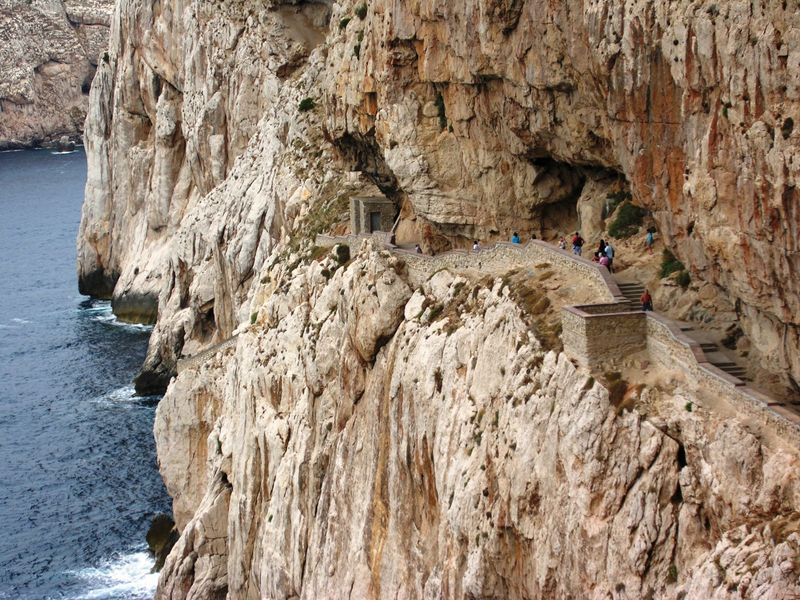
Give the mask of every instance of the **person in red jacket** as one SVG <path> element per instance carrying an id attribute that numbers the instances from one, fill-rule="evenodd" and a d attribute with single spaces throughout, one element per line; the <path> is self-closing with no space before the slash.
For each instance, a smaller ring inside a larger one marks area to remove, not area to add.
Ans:
<path id="1" fill-rule="evenodd" d="M 582 248 L 584 241 L 580 234 L 576 231 L 572 239 L 572 248 L 574 254 L 580 256 L 582 252 Z"/>
<path id="2" fill-rule="evenodd" d="M 646 288 L 640 298 L 641 305 L 643 311 L 652 311 L 653 309 L 652 298 L 647 289 Z"/>

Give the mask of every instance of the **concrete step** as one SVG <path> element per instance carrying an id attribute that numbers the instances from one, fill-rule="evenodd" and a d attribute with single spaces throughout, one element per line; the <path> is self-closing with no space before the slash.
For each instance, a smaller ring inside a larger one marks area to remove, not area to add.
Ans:
<path id="1" fill-rule="evenodd" d="M 714 343 L 704 342 L 706 343 L 700 343 L 700 345 L 701 349 L 705 352 L 712 352 L 720 350 L 718 344 Z"/>

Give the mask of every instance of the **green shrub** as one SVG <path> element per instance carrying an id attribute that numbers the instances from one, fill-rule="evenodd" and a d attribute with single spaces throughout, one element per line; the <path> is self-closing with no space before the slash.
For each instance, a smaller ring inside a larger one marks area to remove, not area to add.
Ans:
<path id="1" fill-rule="evenodd" d="M 351 20 L 351 17 L 345 17 L 340 20 L 339 24 L 339 28 L 340 30 L 344 30 L 347 26 Z"/>
<path id="2" fill-rule="evenodd" d="M 689 272 L 685 270 L 681 270 L 678 274 L 676 278 L 676 282 L 684 289 L 688 287 L 691 281 L 691 278 Z"/>
<path id="3" fill-rule="evenodd" d="M 364 31 L 362 30 L 358 32 L 357 37 L 357 41 L 359 44 L 363 41 L 364 37 Z"/>
<path id="4" fill-rule="evenodd" d="M 685 410 L 688 412 L 692 412 L 693 410 L 693 404 L 690 400 L 690 402 L 686 402 L 685 406 Z"/>
<path id="5" fill-rule="evenodd" d="M 669 566 L 668 573 L 668 582 L 673 583 L 677 582 L 678 578 L 678 571 L 676 566 L 674 563 Z"/>
<path id="6" fill-rule="evenodd" d="M 684 264 L 675 257 L 670 250 L 665 248 L 662 253 L 662 259 L 660 273 L 660 277 L 663 278 L 667 277 L 673 273 L 685 270 Z"/>
<path id="7" fill-rule="evenodd" d="M 646 212 L 643 208 L 634 205 L 626 200 L 617 211 L 615 219 L 609 227 L 609 233 L 612 237 L 617 239 L 626 238 L 636 233 L 641 225 Z"/>
<path id="8" fill-rule="evenodd" d="M 366 3 L 362 3 L 362 4 L 355 8 L 355 13 L 360 19 L 364 20 L 367 14 L 367 7 Z"/>
<path id="9" fill-rule="evenodd" d="M 250 323 L 253 324 L 255 324 L 258 316 L 258 311 L 251 313 L 250 319 Z"/>
<path id="10" fill-rule="evenodd" d="M 632 196 L 630 192 L 626 190 L 618 190 L 618 191 L 607 194 L 606 199 L 605 208 L 603 216 L 604 218 L 614 212 L 617 206 L 623 202 L 632 198 Z"/>
<path id="11" fill-rule="evenodd" d="M 311 110 L 316 107 L 315 101 L 311 98 L 306 97 L 302 100 L 299 105 L 299 112 L 306 112 Z"/>
<path id="12" fill-rule="evenodd" d="M 360 58 L 361 43 L 357 43 L 353 48 L 353 54 L 356 58 Z"/>
<path id="13" fill-rule="evenodd" d="M 336 246 L 335 251 L 337 261 L 341 264 L 345 264 L 350 260 L 351 256 L 350 247 L 344 244 L 340 244 Z"/>

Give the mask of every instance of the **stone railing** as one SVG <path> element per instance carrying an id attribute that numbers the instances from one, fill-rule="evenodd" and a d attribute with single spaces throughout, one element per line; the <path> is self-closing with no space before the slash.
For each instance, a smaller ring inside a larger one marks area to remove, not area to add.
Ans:
<path id="1" fill-rule="evenodd" d="M 200 352 L 191 356 L 179 359 L 176 366 L 176 373 L 180 373 L 185 370 L 196 368 L 200 366 L 212 356 L 219 352 L 223 351 L 228 348 L 235 346 L 238 335 L 235 335 L 219 343 L 215 344 Z"/>
<path id="2" fill-rule="evenodd" d="M 745 382 L 723 371 L 711 363 L 698 342 L 685 335 L 673 321 L 659 314 L 631 309 L 630 305 L 612 304 L 565 307 L 562 314 L 562 336 L 565 352 L 585 368 L 596 370 L 639 352 L 646 352 L 649 359 L 666 370 L 678 367 L 699 390 L 725 400 L 738 411 L 780 434 L 782 438 L 800 448 L 800 416 L 788 409 L 784 403 L 769 397 L 747 386 Z"/>
<path id="3" fill-rule="evenodd" d="M 726 373 L 712 364 L 696 341 L 683 334 L 673 321 L 658 314 L 647 313 L 646 326 L 647 352 L 650 358 L 665 368 L 674 368 L 678 366 L 694 380 L 698 388 L 711 395 L 726 400 L 739 411 L 776 431 L 785 439 L 800 448 L 800 416 L 788 409 L 783 402 L 770 397 L 746 385 L 744 381 Z"/>
<path id="4" fill-rule="evenodd" d="M 411 250 L 385 244 L 390 251 L 402 257 L 409 267 L 413 283 L 420 283 L 441 269 L 466 270 L 478 270 L 488 272 L 498 272 L 516 268 L 544 265 L 544 263 L 562 272 L 572 273 L 596 283 L 604 301 L 613 302 L 626 302 L 614 279 L 605 267 L 560 249 L 541 240 L 532 240 L 524 244 L 516 244 L 508 242 L 499 242 L 476 251 L 466 250 L 452 250 L 435 255 L 421 254 Z M 316 246 L 332 246 L 338 244 L 356 245 L 369 238 L 385 243 L 377 233 L 370 235 L 330 236 L 316 236 Z"/>

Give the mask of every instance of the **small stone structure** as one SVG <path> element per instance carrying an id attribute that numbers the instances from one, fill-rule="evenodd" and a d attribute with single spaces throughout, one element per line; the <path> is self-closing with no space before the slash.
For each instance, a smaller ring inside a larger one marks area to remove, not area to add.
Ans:
<path id="1" fill-rule="evenodd" d="M 371 195 L 367 196 L 355 195 L 350 198 L 350 209 L 351 233 L 355 235 L 359 234 L 391 231 L 395 217 L 396 209 L 394 203 L 383 195 Z"/>

